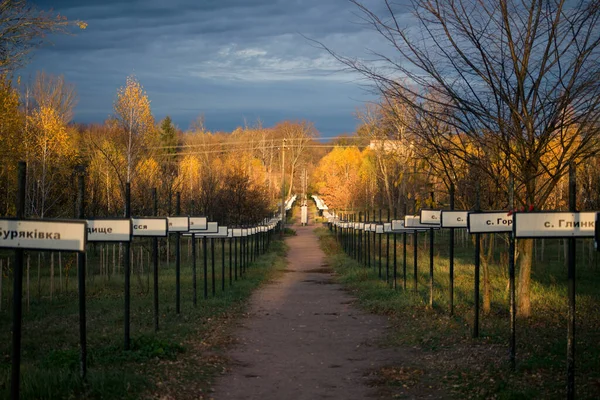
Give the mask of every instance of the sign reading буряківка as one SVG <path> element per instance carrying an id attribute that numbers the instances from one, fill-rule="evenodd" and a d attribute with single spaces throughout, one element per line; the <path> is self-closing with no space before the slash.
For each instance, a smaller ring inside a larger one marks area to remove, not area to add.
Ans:
<path id="1" fill-rule="evenodd" d="M 85 251 L 86 235 L 86 225 L 85 221 L 63 221 L 9 220 L 0 220 L 0 247 L 5 248 L 18 248 L 44 250 L 69 251 L 74 251 L 81 252 Z"/>
<path id="2" fill-rule="evenodd" d="M 594 233 L 596 212 L 532 212 L 530 213 L 515 213 L 514 218 L 514 229 L 515 237 L 520 238 L 551 237 L 593 237 Z"/>

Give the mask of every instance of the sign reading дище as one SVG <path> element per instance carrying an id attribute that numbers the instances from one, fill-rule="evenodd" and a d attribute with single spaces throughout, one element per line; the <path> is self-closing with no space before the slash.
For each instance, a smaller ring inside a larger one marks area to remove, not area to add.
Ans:
<path id="1" fill-rule="evenodd" d="M 420 209 L 420 223 L 426 225 L 435 225 L 439 226 L 440 225 L 441 215 L 441 210 L 424 209 Z"/>
<path id="2" fill-rule="evenodd" d="M 127 242 L 131 241 L 132 231 L 132 219 L 89 219 L 87 222 L 87 240 L 90 242 Z"/>
<path id="3" fill-rule="evenodd" d="M 443 210 L 441 214 L 441 228 L 467 228 L 468 211 Z"/>
<path id="4" fill-rule="evenodd" d="M 17 248 L 40 250 L 73 251 L 80 252 L 85 251 L 86 235 L 86 221 L 57 221 L 35 220 L 15 220 L 5 219 L 0 221 L 0 248 Z"/>
<path id="5" fill-rule="evenodd" d="M 488 212 L 472 212 L 468 213 L 467 223 L 468 233 L 491 233 L 510 232 L 513 228 L 513 219 L 512 215 L 508 215 L 508 211 L 492 211 Z"/>
<path id="6" fill-rule="evenodd" d="M 596 212 L 528 212 L 526 213 L 514 213 L 514 233 L 516 238 L 531 238 L 554 237 L 564 238 L 573 237 L 593 237 L 594 233 Z"/>
<path id="7" fill-rule="evenodd" d="M 167 224 L 168 226 L 167 218 L 132 218 L 132 222 L 133 236 L 160 237 L 167 237 Z"/>

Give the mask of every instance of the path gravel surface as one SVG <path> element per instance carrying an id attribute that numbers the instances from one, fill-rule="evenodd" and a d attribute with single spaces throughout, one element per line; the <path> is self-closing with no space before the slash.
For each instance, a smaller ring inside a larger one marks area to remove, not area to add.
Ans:
<path id="1" fill-rule="evenodd" d="M 385 318 L 365 313 L 353 306 L 353 298 L 346 293 L 339 284 L 334 283 L 332 271 L 325 263 L 325 257 L 313 232 L 314 226 L 295 226 L 298 235 L 285 240 L 289 247 L 288 257 L 289 264 L 283 276 L 256 292 L 251 299 L 249 317 L 242 320 L 235 334 L 237 343 L 227 355 L 233 360 L 233 367 L 215 383 L 214 399 L 361 399 L 378 397 L 376 389 L 368 386 L 369 372 L 386 364 L 395 355 L 393 350 L 378 348 L 377 343 L 388 327 Z"/>

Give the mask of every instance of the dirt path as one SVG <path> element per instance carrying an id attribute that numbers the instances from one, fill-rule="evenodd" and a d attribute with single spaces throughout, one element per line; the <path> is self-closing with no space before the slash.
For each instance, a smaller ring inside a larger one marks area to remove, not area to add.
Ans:
<path id="1" fill-rule="evenodd" d="M 324 255 L 313 232 L 314 227 L 296 226 L 297 236 L 287 239 L 289 265 L 283 277 L 255 293 L 252 298 L 249 318 L 243 321 L 236 334 L 237 344 L 228 355 L 235 361 L 232 371 L 220 378 L 215 387 L 214 399 L 362 399 L 377 396 L 375 389 L 368 387 L 365 373 L 385 363 L 394 352 L 389 349 L 383 351 L 374 344 L 382 335 L 387 326 L 385 318 L 364 313 L 351 305 L 352 298 L 343 291 L 340 285 L 333 283 L 330 269 L 324 265 Z"/>

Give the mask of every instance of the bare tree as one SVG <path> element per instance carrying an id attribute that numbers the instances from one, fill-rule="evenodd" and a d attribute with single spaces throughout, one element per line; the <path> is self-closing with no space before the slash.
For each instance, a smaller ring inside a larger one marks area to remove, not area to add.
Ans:
<path id="1" fill-rule="evenodd" d="M 400 6 L 389 0 L 382 0 L 385 11 L 380 13 L 355 0 L 349 0 L 359 8 L 365 21 L 380 34 L 393 50 L 391 54 L 375 53 L 375 62 L 366 62 L 340 55 L 326 48 L 335 57 L 351 69 L 367 76 L 384 95 L 397 99 L 417 112 L 438 120 L 452 128 L 447 135 L 430 142 L 435 146 L 441 141 L 461 159 L 475 164 L 490 176 L 496 172 L 486 168 L 489 164 L 468 153 L 469 146 L 462 145 L 455 138 L 463 138 L 481 148 L 491 137 L 506 168 L 515 178 L 517 189 L 515 199 L 522 205 L 542 206 L 564 174 L 570 161 L 582 161 L 596 152 L 598 147 L 600 96 L 600 3 L 595 0 L 568 1 L 564 0 L 489 0 L 412 0 L 416 26 L 404 28 Z M 533 242 L 523 239 L 520 243 L 519 312 L 521 316 L 530 316 L 530 282 Z M 438 132 L 423 130 L 424 137 L 436 136 Z"/>
<path id="2" fill-rule="evenodd" d="M 52 12 L 40 11 L 31 5 L 25 0 L 0 0 L 0 73 L 11 71 L 23 65 L 27 58 L 28 53 L 34 48 L 40 46 L 48 33 L 67 33 L 69 25 L 74 24 L 81 29 L 85 29 L 87 24 L 81 21 L 75 21 L 71 23 L 64 17 Z"/>

